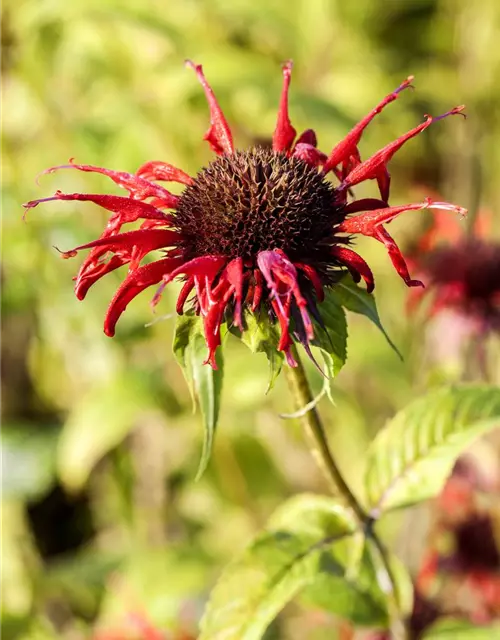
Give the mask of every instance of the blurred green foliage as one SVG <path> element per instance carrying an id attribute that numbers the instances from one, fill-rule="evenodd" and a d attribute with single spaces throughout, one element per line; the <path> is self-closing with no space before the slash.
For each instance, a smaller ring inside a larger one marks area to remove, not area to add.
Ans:
<path id="1" fill-rule="evenodd" d="M 169 292 L 152 318 L 146 292 L 130 305 L 112 341 L 102 334 L 102 317 L 122 274 L 112 274 L 93 289 L 83 305 L 72 296 L 71 279 L 78 267 L 74 261 L 61 261 L 53 247 L 66 249 L 95 238 L 103 226 L 106 215 L 91 204 L 50 203 L 31 211 L 23 224 L 21 203 L 56 191 L 111 191 L 104 177 L 67 171 L 34 179 L 40 171 L 74 157 L 81 162 L 130 171 L 149 160 L 163 159 L 194 174 L 212 156 L 201 138 L 209 123 L 206 102 L 193 74 L 183 67 L 185 57 L 202 63 L 231 124 L 239 147 L 270 137 L 274 127 L 281 83 L 280 62 L 294 59 L 290 112 L 297 130 L 314 127 L 326 152 L 351 126 L 409 74 L 416 74 L 416 88 L 388 108 L 365 133 L 361 149 L 364 157 L 423 119 L 423 113 L 437 114 L 465 101 L 470 120 L 465 124 L 455 118 L 438 124 L 410 144 L 391 162 L 394 204 L 434 193 L 470 208 L 472 217 L 480 210 L 500 212 L 500 123 L 500 50 L 497 46 L 500 10 L 497 0 L 395 0 L 387 2 L 324 0 L 189 0 L 167 3 L 160 0 L 6 0 L 2 8 L 3 132 L 3 394 L 2 599 L 4 638 L 86 638 L 93 627 L 119 626 L 129 612 L 143 614 L 162 629 L 194 632 L 210 586 L 222 568 L 286 497 L 302 490 L 322 490 L 322 482 L 294 421 L 282 421 L 277 415 L 291 408 L 282 376 L 267 396 L 268 373 L 265 354 L 254 355 L 227 334 L 225 382 L 214 454 L 205 476 L 194 484 L 203 435 L 200 416 L 193 416 L 189 391 L 172 353 L 174 291 Z M 333 392 L 337 407 L 322 403 L 332 443 L 351 482 L 360 489 L 359 458 L 379 426 L 418 392 L 451 373 L 430 368 L 423 327 L 404 313 L 405 287 L 393 272 L 384 249 L 368 239 L 359 247 L 376 272 L 378 307 L 385 326 L 405 357 L 401 363 L 367 319 L 349 316 L 348 361 Z M 269 638 L 333 638 L 339 627 L 333 618 L 311 614 L 296 605 L 287 608 L 269 633 Z M 409 243 L 427 219 L 420 212 L 393 223 L 396 237 Z M 323 385 L 319 373 L 309 370 L 317 391 Z"/>

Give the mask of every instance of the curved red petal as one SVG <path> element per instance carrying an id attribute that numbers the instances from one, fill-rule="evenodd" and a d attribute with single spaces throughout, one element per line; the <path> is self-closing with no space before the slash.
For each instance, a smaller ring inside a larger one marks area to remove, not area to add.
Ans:
<path id="1" fill-rule="evenodd" d="M 50 197 L 31 201 L 23 205 L 27 211 L 43 202 L 58 200 L 69 201 L 90 201 L 113 213 L 108 222 L 108 229 L 110 232 L 119 230 L 122 224 L 134 222 L 140 219 L 162 220 L 166 224 L 171 222 L 171 217 L 167 215 L 152 205 L 129 197 L 98 194 L 87 194 L 77 193 L 67 194 L 57 191 L 55 195 Z"/>
<path id="2" fill-rule="evenodd" d="M 194 181 L 192 177 L 180 169 L 168 163 L 160 161 L 151 161 L 144 164 L 137 170 L 136 175 L 147 180 L 171 181 L 187 185 L 191 185 Z"/>
<path id="3" fill-rule="evenodd" d="M 366 284 L 367 292 L 370 293 L 374 290 L 374 279 L 372 271 L 364 259 L 351 249 L 337 245 L 334 245 L 331 252 L 334 257 L 338 258 L 340 262 L 344 264 L 352 274 L 355 281 L 359 281 L 361 276 Z"/>
<path id="4" fill-rule="evenodd" d="M 203 87 L 209 105 L 211 126 L 204 137 L 209 143 L 214 152 L 220 155 L 225 154 L 233 154 L 234 148 L 232 134 L 228 124 L 211 87 L 208 83 L 204 75 L 203 70 L 201 65 L 197 65 L 188 59 L 185 64 L 195 71 L 199 81 Z"/>
<path id="5" fill-rule="evenodd" d="M 165 258 L 140 267 L 129 274 L 117 291 L 110 304 L 105 318 L 104 327 L 105 334 L 110 337 L 114 336 L 116 323 L 126 308 L 130 301 L 145 289 L 161 281 L 164 276 L 179 266 L 182 262 L 182 258 Z"/>
<path id="6" fill-rule="evenodd" d="M 416 287 L 414 286 L 424 287 L 423 282 L 411 278 L 407 264 L 397 244 L 387 230 L 381 226 L 377 230 L 373 237 L 384 244 L 388 252 L 390 258 L 396 270 L 405 283 L 409 287 Z"/>
<path id="7" fill-rule="evenodd" d="M 74 289 L 76 296 L 79 300 L 83 300 L 91 286 L 101 278 L 107 274 L 128 263 L 128 258 L 117 255 L 113 255 L 107 263 L 102 263 L 94 261 L 90 263 L 84 263 L 80 269 L 76 280 Z"/>
<path id="8" fill-rule="evenodd" d="M 179 275 L 183 274 L 189 276 L 207 278 L 210 284 L 221 269 L 227 262 L 228 258 L 225 256 L 210 256 L 200 256 L 182 264 L 171 272 L 165 279 L 168 282 L 172 280 Z"/>
<path id="9" fill-rule="evenodd" d="M 234 259 L 226 265 L 225 273 L 227 281 L 231 286 L 234 291 L 234 295 L 236 303 L 235 306 L 235 312 L 234 317 L 236 326 L 243 331 L 242 310 L 243 286 L 244 282 L 243 265 L 243 261 L 241 257 L 238 258 Z"/>
<path id="10" fill-rule="evenodd" d="M 295 147 L 299 144 L 305 144 L 310 145 L 317 148 L 317 137 L 315 131 L 312 129 L 306 129 L 298 138 Z"/>
<path id="11" fill-rule="evenodd" d="M 295 262 L 294 265 L 297 268 L 303 271 L 307 276 L 313 285 L 318 301 L 321 302 L 323 301 L 325 296 L 323 286 L 319 274 L 315 268 L 308 264 Z"/>
<path id="12" fill-rule="evenodd" d="M 335 167 L 344 162 L 349 161 L 350 157 L 358 154 L 357 147 L 364 131 L 373 119 L 389 104 L 394 101 L 403 90 L 411 86 L 413 76 L 410 76 L 393 92 L 385 97 L 374 109 L 357 124 L 354 127 L 341 142 L 336 145 L 333 149 L 324 165 L 323 172 L 326 174 Z"/>
<path id="13" fill-rule="evenodd" d="M 300 159 L 305 162 L 309 165 L 315 167 L 317 167 L 325 163 L 326 155 L 321 152 L 313 146 L 309 144 L 305 143 L 296 143 L 292 156 Z"/>
<path id="14" fill-rule="evenodd" d="M 288 96 L 291 77 L 291 73 L 293 65 L 292 61 L 289 61 L 283 65 L 283 85 L 276 127 L 273 135 L 272 144 L 273 150 L 279 152 L 288 152 L 292 145 L 296 135 L 296 131 L 293 127 L 290 120 L 288 110 Z"/>
<path id="15" fill-rule="evenodd" d="M 386 169 L 387 164 L 398 150 L 409 140 L 416 136 L 427 128 L 433 123 L 451 115 L 461 114 L 465 107 L 461 105 L 438 117 L 426 116 L 425 121 L 383 148 L 365 161 L 355 167 L 346 177 L 340 187 L 345 190 L 368 179 L 380 179 Z M 384 200 L 387 200 L 388 194 L 383 194 L 387 197 L 382 196 Z"/>
<path id="16" fill-rule="evenodd" d="M 178 244 L 182 237 L 179 233 L 165 229 L 140 229 L 99 238 L 100 239 L 76 247 L 71 251 L 77 251 L 97 247 L 102 247 L 109 251 L 115 252 L 119 250 L 131 251 L 135 247 L 140 248 L 142 256 L 153 250 L 171 246 Z"/>
<path id="17" fill-rule="evenodd" d="M 99 173 L 105 175 L 111 179 L 119 186 L 129 191 L 134 198 L 140 200 L 151 197 L 161 198 L 166 203 L 165 206 L 169 208 L 175 208 L 178 201 L 178 197 L 159 185 L 153 184 L 141 177 L 127 172 L 112 170 L 92 165 L 78 164 L 72 162 L 69 164 L 52 167 L 42 172 L 42 174 L 49 174 L 61 169 L 76 169 L 81 171 Z"/>
<path id="18" fill-rule="evenodd" d="M 179 294 L 176 304 L 176 311 L 178 315 L 183 315 L 183 308 L 186 301 L 189 295 L 194 287 L 194 277 L 190 277 L 184 284 Z"/>

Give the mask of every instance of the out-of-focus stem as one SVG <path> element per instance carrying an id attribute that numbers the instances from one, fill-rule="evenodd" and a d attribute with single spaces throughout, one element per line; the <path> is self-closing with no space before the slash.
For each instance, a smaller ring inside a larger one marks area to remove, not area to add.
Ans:
<path id="1" fill-rule="evenodd" d="M 373 528 L 374 521 L 365 511 L 346 482 L 330 450 L 324 427 L 316 407 L 312 406 L 310 410 L 301 414 L 300 418 L 313 455 L 334 493 L 339 493 L 354 513 L 360 526 L 364 531 L 366 536 L 371 539 L 379 554 L 381 562 L 391 586 L 392 596 L 391 600 L 395 613 L 398 609 L 398 597 L 395 577 L 392 569 L 388 552 L 384 545 Z M 286 367 L 286 373 L 290 389 L 298 411 L 313 402 L 313 396 L 302 362 L 296 349 L 294 348 L 293 355 L 297 363 L 296 367 Z M 400 639 L 405 637 L 404 625 L 396 614 L 391 630 L 394 639 Z"/>

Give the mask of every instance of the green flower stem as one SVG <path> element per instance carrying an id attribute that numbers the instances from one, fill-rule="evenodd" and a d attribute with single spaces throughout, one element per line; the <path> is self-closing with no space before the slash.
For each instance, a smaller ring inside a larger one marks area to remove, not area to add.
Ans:
<path id="1" fill-rule="evenodd" d="M 300 418 L 313 455 L 326 478 L 330 487 L 336 494 L 340 493 L 342 497 L 354 513 L 366 536 L 372 540 L 380 555 L 381 560 L 391 585 L 393 605 L 396 613 L 398 608 L 397 603 L 396 583 L 394 575 L 386 548 L 375 532 L 373 527 L 374 521 L 365 511 L 349 487 L 332 455 L 328 443 L 324 427 L 317 409 L 314 405 L 309 411 L 302 413 Z M 294 346 L 293 355 L 297 363 L 296 367 L 286 367 L 285 370 L 291 392 L 294 399 L 296 410 L 299 411 L 312 402 L 314 398 L 302 363 L 296 348 Z M 394 622 L 397 630 L 393 637 L 398 638 L 405 637 L 396 614 Z"/>
<path id="2" fill-rule="evenodd" d="M 305 412 L 300 418 L 312 451 L 313 455 L 331 487 L 335 492 L 339 492 L 356 515 L 359 521 L 365 524 L 368 520 L 368 516 L 347 484 L 330 451 L 324 427 L 316 407 L 312 407 L 309 411 Z M 297 411 L 312 402 L 314 398 L 302 363 L 296 348 L 292 353 L 297 363 L 296 367 L 286 367 L 285 369 L 289 385 Z"/>

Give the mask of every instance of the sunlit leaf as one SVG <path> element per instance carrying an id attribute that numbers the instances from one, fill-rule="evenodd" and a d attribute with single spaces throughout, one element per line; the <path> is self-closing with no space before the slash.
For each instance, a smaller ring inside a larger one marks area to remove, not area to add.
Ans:
<path id="1" fill-rule="evenodd" d="M 337 283 L 336 283 L 331 291 L 331 295 L 335 301 L 346 309 L 355 313 L 363 315 L 370 319 L 380 330 L 393 350 L 402 360 L 402 355 L 387 333 L 382 324 L 379 316 L 374 295 L 368 292 L 363 288 L 354 283 L 351 276 L 346 275 Z"/>
<path id="2" fill-rule="evenodd" d="M 493 640 L 500 637 L 500 625 L 497 623 L 481 626 L 462 620 L 449 618 L 441 620 L 435 624 L 422 636 L 422 640 Z"/>
<path id="3" fill-rule="evenodd" d="M 204 336 L 201 318 L 192 314 L 186 314 L 177 318 L 176 329 L 173 348 L 175 357 L 181 366 L 193 396 L 197 399 L 202 415 L 204 426 L 204 437 L 202 453 L 196 478 L 199 479 L 205 470 L 211 455 L 219 414 L 223 375 L 223 361 L 220 348 L 217 353 L 217 370 L 205 363 L 207 356 L 207 348 Z"/>
<path id="4" fill-rule="evenodd" d="M 500 389 L 487 386 L 460 386 L 438 390 L 420 398 L 398 413 L 378 435 L 372 444 L 368 455 L 365 479 L 366 493 L 370 507 L 376 516 L 387 510 L 419 502 L 438 494 L 460 453 L 478 437 L 500 424 Z"/>
<path id="5" fill-rule="evenodd" d="M 324 301 L 318 305 L 319 312 L 321 317 L 321 322 L 314 320 L 314 339 L 311 343 L 320 349 L 326 369 L 325 373 L 328 377 L 324 387 L 329 398 L 333 402 L 331 391 L 331 385 L 334 378 L 339 372 L 345 363 L 347 356 L 347 324 L 344 310 L 337 301 L 333 295 L 332 290 L 327 290 Z"/>
<path id="6" fill-rule="evenodd" d="M 236 329 L 232 330 L 253 353 L 265 353 L 268 359 L 269 367 L 269 381 L 266 393 L 272 389 L 280 372 L 284 361 L 284 354 L 276 349 L 279 341 L 279 333 L 276 325 L 271 322 L 268 315 L 262 310 L 255 313 L 245 310 L 244 317 L 245 330 L 242 332 Z"/>
<path id="7" fill-rule="evenodd" d="M 386 625 L 388 620 L 386 596 L 380 587 L 369 553 L 363 552 L 355 575 L 351 577 L 347 573 L 356 528 L 351 513 L 331 498 L 303 494 L 288 501 L 272 516 L 264 533 L 260 534 L 235 561 L 226 568 L 213 591 L 202 624 L 201 639 L 250 640 L 261 638 L 266 628 L 286 603 L 299 594 L 309 603 L 345 617 L 360 625 Z"/>

